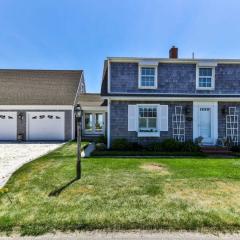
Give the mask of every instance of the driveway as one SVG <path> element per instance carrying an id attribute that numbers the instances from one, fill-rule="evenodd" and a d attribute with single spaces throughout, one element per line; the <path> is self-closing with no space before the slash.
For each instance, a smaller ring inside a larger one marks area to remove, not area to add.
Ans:
<path id="1" fill-rule="evenodd" d="M 34 237 L 0 237 L 0 240 L 75 240 L 79 239 L 90 240 L 235 240 L 240 239 L 240 234 L 221 234 L 219 235 L 205 234 L 193 232 L 158 232 L 138 231 L 133 232 L 113 232 L 111 233 L 97 232 L 63 233 L 51 234 L 47 234 L 42 236 Z"/>
<path id="2" fill-rule="evenodd" d="M 63 144 L 64 143 L 8 143 L 0 143 L 0 188 L 4 186 L 12 174 L 19 168 L 26 163 L 31 161 L 41 156 L 46 154 L 51 151 L 54 150 Z"/>

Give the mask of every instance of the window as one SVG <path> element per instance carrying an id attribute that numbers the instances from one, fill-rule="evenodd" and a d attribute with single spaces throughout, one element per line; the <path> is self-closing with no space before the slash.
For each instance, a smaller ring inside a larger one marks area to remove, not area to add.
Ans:
<path id="1" fill-rule="evenodd" d="M 85 113 L 84 116 L 84 130 L 86 134 L 100 134 L 104 132 L 104 113 Z"/>
<path id="2" fill-rule="evenodd" d="M 93 130 L 93 117 L 92 113 L 85 113 L 85 131 L 92 132 Z"/>
<path id="3" fill-rule="evenodd" d="M 157 132 L 157 107 L 155 106 L 140 106 L 139 109 L 139 132 Z"/>
<path id="4" fill-rule="evenodd" d="M 102 132 L 103 128 L 103 114 L 101 113 L 96 113 L 95 118 L 95 131 L 98 132 Z"/>
<path id="5" fill-rule="evenodd" d="M 215 69 L 211 67 L 212 68 L 206 67 L 202 67 L 197 69 L 198 73 L 197 75 L 198 77 L 198 81 L 197 88 L 202 89 L 214 89 L 214 87 Z"/>
<path id="6" fill-rule="evenodd" d="M 140 69 L 139 73 L 140 77 L 139 82 L 139 87 L 142 88 L 156 88 L 157 86 L 157 77 L 156 79 L 157 73 L 157 67 L 145 67 L 141 66 Z"/>

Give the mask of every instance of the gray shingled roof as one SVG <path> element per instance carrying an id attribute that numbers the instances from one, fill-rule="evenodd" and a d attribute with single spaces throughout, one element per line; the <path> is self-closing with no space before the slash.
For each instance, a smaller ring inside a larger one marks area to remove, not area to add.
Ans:
<path id="1" fill-rule="evenodd" d="M 105 102 L 103 99 L 102 100 L 100 94 L 94 93 L 83 93 L 85 94 L 81 94 L 79 98 L 79 102 L 82 107 L 92 107 L 107 106 L 106 100 Z"/>
<path id="2" fill-rule="evenodd" d="M 0 70 L 0 105 L 73 105 L 76 95 L 81 77 L 83 73 L 81 70 L 77 71 L 67 70 Z"/>

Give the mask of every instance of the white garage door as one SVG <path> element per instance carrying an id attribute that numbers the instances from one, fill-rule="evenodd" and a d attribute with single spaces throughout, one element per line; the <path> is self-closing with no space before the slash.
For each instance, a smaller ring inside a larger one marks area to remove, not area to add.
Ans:
<path id="1" fill-rule="evenodd" d="M 17 113 L 15 112 L 0 112 L 0 140 L 3 141 L 13 141 L 17 140 Z"/>
<path id="2" fill-rule="evenodd" d="M 27 113 L 28 119 L 28 133 L 27 131 L 28 140 L 64 140 L 64 136 L 65 128 L 64 129 L 65 117 L 64 112 L 29 112 Z"/>

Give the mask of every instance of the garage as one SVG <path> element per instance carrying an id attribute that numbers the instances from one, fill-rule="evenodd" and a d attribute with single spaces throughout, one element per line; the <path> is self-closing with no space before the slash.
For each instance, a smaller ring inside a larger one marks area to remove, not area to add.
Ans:
<path id="1" fill-rule="evenodd" d="M 27 112 L 27 140 L 32 141 L 40 140 L 57 141 L 61 141 L 65 140 L 65 116 L 64 112 Z"/>
<path id="2" fill-rule="evenodd" d="M 0 112 L 0 141 L 16 141 L 17 139 L 17 113 L 15 112 Z"/>

